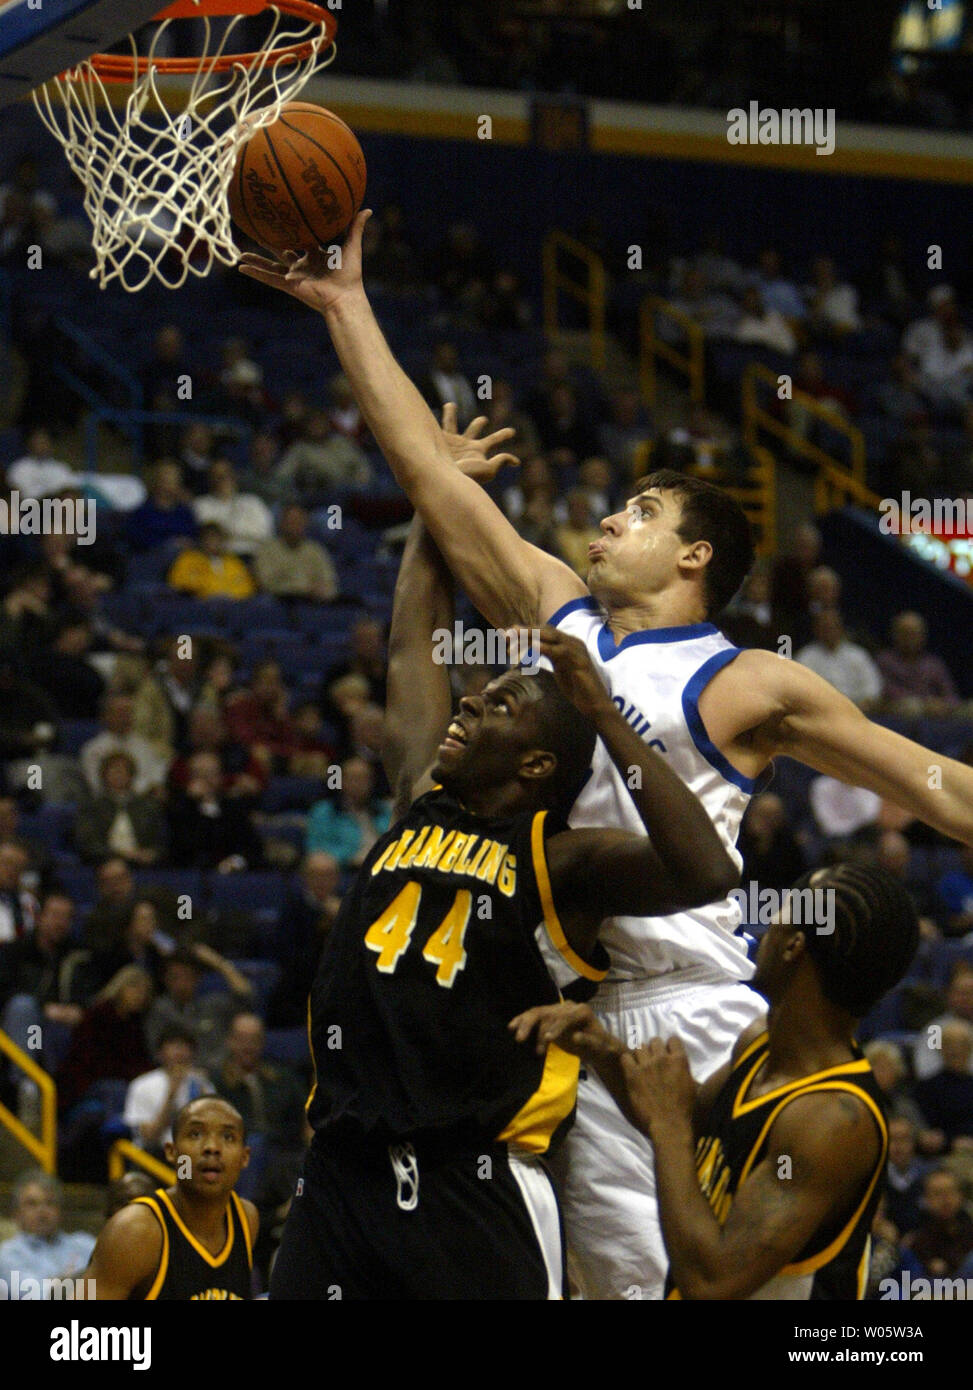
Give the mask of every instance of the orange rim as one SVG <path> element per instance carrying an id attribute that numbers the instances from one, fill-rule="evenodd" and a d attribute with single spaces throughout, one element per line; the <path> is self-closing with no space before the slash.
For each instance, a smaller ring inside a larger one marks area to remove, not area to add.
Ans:
<path id="1" fill-rule="evenodd" d="M 62 79 L 73 81 L 88 81 L 88 67 L 105 82 L 124 82 L 146 73 L 150 67 L 164 74 L 196 74 L 202 69 L 209 73 L 227 72 L 238 66 L 251 67 L 259 61 L 298 62 L 314 52 L 313 42 L 303 41 L 275 49 L 245 53 L 227 54 L 212 60 L 204 56 L 173 58 L 134 57 L 122 54 L 94 54 L 84 63 L 61 74 Z M 198 5 L 191 0 L 178 0 L 155 16 L 156 20 L 232 14 L 256 14 L 271 8 L 321 26 L 329 43 L 333 42 L 337 26 L 336 17 L 312 0 L 201 0 Z"/>

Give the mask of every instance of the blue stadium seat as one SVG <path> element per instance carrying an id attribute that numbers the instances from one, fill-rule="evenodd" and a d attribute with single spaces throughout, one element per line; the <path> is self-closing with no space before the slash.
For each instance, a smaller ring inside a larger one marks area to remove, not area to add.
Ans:
<path id="1" fill-rule="evenodd" d="M 269 1060 L 292 1065 L 302 1065 L 310 1062 L 310 1052 L 306 1028 L 294 1028 L 292 1029 L 270 1029 L 266 1035 L 265 1054 Z"/>
<path id="2" fill-rule="evenodd" d="M 254 1008 L 260 1015 L 265 1015 L 271 996 L 281 977 L 281 968 L 276 962 L 255 959 L 235 960 L 231 963 L 250 981 L 254 988 Z"/>
<path id="3" fill-rule="evenodd" d="M 56 861 L 57 877 L 65 893 L 78 905 L 86 908 L 95 902 L 97 895 L 95 872 L 92 867 L 69 862 L 63 855 L 58 855 Z"/>
<path id="4" fill-rule="evenodd" d="M 101 728 L 99 721 L 95 720 L 61 720 L 58 725 L 59 733 L 58 751 L 73 757 L 77 755 L 83 745 L 98 734 Z"/>
<path id="5" fill-rule="evenodd" d="M 212 908 L 255 912 L 263 909 L 278 911 L 283 900 L 287 881 L 285 875 L 275 872 L 242 872 L 226 874 L 211 873 L 208 882 L 208 903 Z"/>
<path id="6" fill-rule="evenodd" d="M 201 872 L 193 869 L 165 868 L 138 868 L 134 876 L 139 889 L 165 888 L 178 896 L 189 896 L 194 910 L 194 915 L 202 910 L 204 899 L 204 880 Z"/>
<path id="7" fill-rule="evenodd" d="M 306 811 L 326 794 L 326 785 L 320 778 L 289 776 L 276 776 L 271 778 L 261 800 L 261 809 L 270 815 L 288 811 Z"/>
<path id="8" fill-rule="evenodd" d="M 35 813 L 24 813 L 20 816 L 19 832 L 25 839 L 42 845 L 51 853 L 55 853 L 69 845 L 77 808 L 73 805 L 50 802 L 42 806 Z"/>

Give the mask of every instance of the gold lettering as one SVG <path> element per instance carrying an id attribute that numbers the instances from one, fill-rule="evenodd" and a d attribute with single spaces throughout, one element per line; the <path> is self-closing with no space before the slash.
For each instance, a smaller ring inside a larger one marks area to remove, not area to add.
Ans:
<path id="1" fill-rule="evenodd" d="M 442 826 L 432 826 L 432 832 L 421 851 L 413 862 L 413 868 L 428 867 L 435 868 L 441 855 L 450 841 L 455 832 L 451 831 L 447 834 Z"/>
<path id="2" fill-rule="evenodd" d="M 399 844 L 399 839 L 390 843 L 384 850 L 379 858 L 373 865 L 371 870 L 372 876 L 376 875 L 385 867 L 388 860 Z"/>
<path id="3" fill-rule="evenodd" d="M 498 886 L 502 894 L 509 897 L 513 896 L 516 885 L 516 857 L 508 852 L 505 856 L 500 871 L 498 882 Z"/>
<path id="4" fill-rule="evenodd" d="M 397 852 L 388 862 L 385 866 L 388 871 L 391 871 L 398 867 L 399 859 L 415 835 L 415 831 L 411 830 L 405 830 L 401 836 Z"/>
<path id="5" fill-rule="evenodd" d="M 470 838 L 468 835 L 457 833 L 451 844 L 440 860 L 438 867 L 441 872 L 447 873 L 451 872 L 464 846 Z"/>
<path id="6" fill-rule="evenodd" d="M 498 872 L 503 861 L 504 856 L 507 850 L 507 846 L 494 842 L 489 842 L 492 846 L 476 876 L 481 880 L 485 881 L 492 885 L 495 881 Z"/>
<path id="7" fill-rule="evenodd" d="M 470 866 L 468 871 L 471 876 L 476 876 L 480 865 L 489 848 L 493 842 L 488 839 L 482 842 L 477 852 L 476 858 Z"/>
<path id="8" fill-rule="evenodd" d="M 417 854 L 428 836 L 431 827 L 427 825 L 420 831 L 418 836 L 408 848 L 398 861 L 396 867 L 405 869 L 410 866 L 414 861 Z"/>
<path id="9" fill-rule="evenodd" d="M 472 872 L 472 869 L 470 857 L 474 847 L 479 841 L 480 837 L 477 835 L 472 835 L 469 839 L 461 857 L 455 868 L 454 872 L 458 874 L 468 874 Z"/>

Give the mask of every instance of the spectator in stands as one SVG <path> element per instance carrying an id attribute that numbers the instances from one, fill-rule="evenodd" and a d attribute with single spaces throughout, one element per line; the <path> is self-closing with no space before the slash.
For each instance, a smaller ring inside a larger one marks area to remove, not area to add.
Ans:
<path id="1" fill-rule="evenodd" d="M 886 1194 L 882 1192 L 872 1224 L 870 1234 L 871 1245 L 865 1299 L 875 1302 L 883 1298 L 888 1288 L 887 1280 L 892 1279 L 897 1287 L 902 1288 L 906 1270 L 913 1279 L 923 1277 L 921 1264 L 915 1256 L 901 1245 L 899 1228 L 888 1216 Z"/>
<path id="2" fill-rule="evenodd" d="M 542 411 L 535 416 L 542 448 L 555 469 L 577 468 L 581 460 L 597 452 L 598 442 L 594 429 L 581 405 L 575 388 L 569 382 L 552 386 Z"/>
<path id="3" fill-rule="evenodd" d="M 214 521 L 222 526 L 227 537 L 227 547 L 234 553 L 248 558 L 273 534 L 273 517 L 265 502 L 257 494 L 240 492 L 232 463 L 228 459 L 218 458 L 209 466 L 209 491 L 195 499 L 194 512 L 199 525 Z"/>
<path id="4" fill-rule="evenodd" d="M 152 356 L 140 374 L 146 406 L 150 411 L 174 411 L 180 408 L 180 387 L 185 379 L 191 379 L 181 330 L 176 325 L 168 324 L 162 326 L 157 332 Z"/>
<path id="5" fill-rule="evenodd" d="M 456 223 L 449 227 L 445 238 L 435 253 L 430 269 L 445 303 L 468 310 L 481 299 L 485 285 L 493 274 L 492 257 L 478 230 L 470 223 Z"/>
<path id="6" fill-rule="evenodd" d="M 20 837 L 20 808 L 14 796 L 0 796 L 0 845 L 11 840 L 18 842 L 29 859 L 20 880 L 23 888 L 37 897 L 59 886 L 54 859 L 49 849 L 49 842 Z"/>
<path id="7" fill-rule="evenodd" d="M 892 646 L 879 653 L 877 663 L 883 677 L 883 700 L 893 713 L 907 715 L 941 715 L 958 705 L 958 697 L 950 674 L 943 661 L 927 650 L 928 633 L 925 620 L 918 612 L 906 611 L 896 615 L 891 624 Z"/>
<path id="8" fill-rule="evenodd" d="M 85 995 L 90 995 L 101 989 L 120 971 L 130 965 L 136 965 L 146 972 L 154 988 L 158 988 L 161 982 L 165 963 L 176 947 L 175 938 L 161 927 L 159 909 L 151 899 L 143 895 L 136 898 L 125 922 L 121 936 L 107 942 L 102 948 L 92 952 L 89 960 L 78 967 L 78 974 L 81 982 L 78 987 Z"/>
<path id="9" fill-rule="evenodd" d="M 546 492 L 538 491 L 527 502 L 517 525 L 518 532 L 527 543 L 553 554 L 557 553 L 556 524 L 555 508 L 552 498 Z"/>
<path id="10" fill-rule="evenodd" d="M 625 486 L 645 472 L 649 447 L 654 435 L 652 422 L 638 392 L 632 389 L 624 389 L 613 392 L 609 399 L 609 419 L 598 428 L 600 446 Z"/>
<path id="11" fill-rule="evenodd" d="M 923 1129 L 922 1114 L 911 1093 L 907 1064 L 901 1046 L 887 1038 L 879 1038 L 868 1043 L 863 1050 L 866 1057 L 872 1067 L 876 1082 L 882 1094 L 887 1113 L 890 1119 L 901 1119 L 907 1121 L 914 1131 L 913 1138 Z"/>
<path id="12" fill-rule="evenodd" d="M 510 382 L 497 376 L 493 381 L 491 398 L 481 403 L 483 413 L 488 420 L 484 433 L 492 433 L 506 427 L 512 428 L 517 432 L 510 446 L 517 457 L 526 462 L 534 457 L 540 450 L 540 441 L 536 426 L 527 412 L 519 408 L 514 390 Z"/>
<path id="13" fill-rule="evenodd" d="M 255 1136 L 261 1136 L 269 1148 L 299 1149 L 302 1144 L 305 1093 L 293 1073 L 285 1067 L 268 1062 L 264 1057 L 266 1034 L 263 1022 L 255 1013 L 240 1013 L 233 1021 L 228 1032 L 224 1063 L 214 1078 L 217 1093 L 232 1104 L 243 1117 L 248 1140 L 252 1144 Z"/>
<path id="14" fill-rule="evenodd" d="M 221 790 L 222 774 L 219 759 L 214 753 L 199 752 L 189 759 L 189 776 L 185 790 L 172 795 L 169 806 L 171 855 L 174 862 L 184 867 L 225 873 L 260 867 L 263 855 L 261 843 L 253 822 L 249 798 L 224 796 Z"/>
<path id="15" fill-rule="evenodd" d="M 594 454 L 582 462 L 578 474 L 578 489 L 587 496 L 592 515 L 596 522 L 614 511 L 616 487 L 612 469 L 608 459 Z"/>
<path id="16" fill-rule="evenodd" d="M 186 747 L 189 721 L 193 709 L 202 696 L 200 640 L 186 634 L 161 638 L 156 649 L 159 653 L 151 671 L 144 673 L 133 694 L 133 728 L 148 740 L 160 758 L 168 764 L 175 750 Z"/>
<path id="17" fill-rule="evenodd" d="M 18 674 L 16 661 L 13 655 L 0 651 L 0 760 L 37 758 L 43 756 L 54 743 L 57 735 L 57 716 L 53 705 L 44 691 L 31 681 Z"/>
<path id="18" fill-rule="evenodd" d="M 141 794 L 163 785 L 168 765 L 144 736 L 134 730 L 134 705 L 131 696 L 110 691 L 103 700 L 101 709 L 102 731 L 84 744 L 79 753 L 80 765 L 92 794 L 97 795 L 102 791 L 101 770 L 103 760 L 109 753 L 124 752 L 130 756 L 135 766 L 134 791 Z"/>
<path id="19" fill-rule="evenodd" d="M 375 796 L 375 779 L 372 764 L 360 757 L 350 757 L 340 765 L 340 795 L 336 804 L 326 800 L 316 803 L 309 812 L 307 830 L 307 852 L 323 851 L 332 855 L 343 868 L 360 866 L 378 837 L 388 828 L 390 811 L 388 804 Z"/>
<path id="20" fill-rule="evenodd" d="M 889 1113 L 888 1163 L 886 1171 L 886 1206 L 888 1215 L 900 1232 L 905 1232 L 916 1229 L 922 1221 L 922 1198 L 925 1179 L 931 1167 L 929 1161 L 917 1157 L 916 1146 L 917 1126 L 909 1119 Z M 874 1048 L 892 1044 L 871 1044 L 865 1052 L 871 1061 Z"/>
<path id="21" fill-rule="evenodd" d="M 809 397 L 841 419 L 846 419 L 857 412 L 856 402 L 849 392 L 827 380 L 825 376 L 821 356 L 815 352 L 804 352 L 799 356 L 794 381 L 794 389 Z M 814 436 L 818 423 L 807 406 L 798 399 L 792 399 L 788 404 L 787 416 L 789 425 L 805 437 Z"/>
<path id="22" fill-rule="evenodd" d="M 206 1072 L 196 1065 L 196 1039 L 192 1030 L 179 1022 L 167 1026 L 158 1038 L 155 1050 L 159 1065 L 134 1078 L 129 1084 L 125 1098 L 122 1119 L 131 1131 L 134 1142 L 157 1157 L 161 1157 L 165 1143 L 171 1139 L 171 1123 L 181 1108 L 200 1096 L 213 1093 L 214 1087 Z"/>
<path id="23" fill-rule="evenodd" d="M 349 657 L 328 670 L 323 684 L 329 693 L 333 684 L 345 676 L 355 674 L 367 682 L 366 700 L 384 707 L 386 700 L 386 683 L 387 661 L 384 625 L 377 619 L 364 614 L 353 623 L 349 633 Z M 347 715 L 347 711 L 340 711 L 337 705 L 322 703 L 322 713 L 328 722 L 333 722 L 336 714 Z"/>
<path id="24" fill-rule="evenodd" d="M 239 478 L 240 487 L 244 492 L 257 496 L 269 506 L 275 506 L 285 495 L 287 485 L 279 478 L 278 465 L 281 454 L 281 447 L 275 435 L 268 430 L 259 430 L 252 435 L 249 445 L 246 464 Z"/>
<path id="25" fill-rule="evenodd" d="M 150 1196 L 157 1190 L 158 1182 L 147 1173 L 133 1168 L 108 1184 L 106 1191 L 105 1218 L 106 1222 L 118 1211 L 140 1196 Z"/>
<path id="26" fill-rule="evenodd" d="M 83 931 L 84 946 L 93 951 L 102 951 L 122 939 L 129 923 L 136 899 L 135 883 L 128 861 L 118 856 L 114 856 L 101 863 L 96 872 L 98 896 L 85 921 Z"/>
<path id="27" fill-rule="evenodd" d="M 249 749 L 267 768 L 284 773 L 287 761 L 297 748 L 297 740 L 293 720 L 288 711 L 288 695 L 282 679 L 280 665 L 274 660 L 264 660 L 254 668 L 249 687 L 232 695 L 226 704 L 226 724 L 231 739 Z"/>
<path id="28" fill-rule="evenodd" d="M 341 676 L 327 685 L 320 702 L 328 717 L 328 721 L 338 732 L 338 752 L 341 757 L 351 748 L 353 741 L 353 723 L 355 715 L 369 703 L 369 683 L 365 676 L 352 672 Z"/>
<path id="29" fill-rule="evenodd" d="M 37 240 L 43 220 L 54 215 L 56 211 L 56 201 L 49 191 L 41 187 L 37 162 L 33 156 L 26 155 L 18 159 L 11 174 L 0 187 L 0 255 L 6 255 L 23 250 L 32 242 Z"/>
<path id="30" fill-rule="evenodd" d="M 457 349 L 453 342 L 443 339 L 434 345 L 431 361 L 426 373 L 419 381 L 419 388 L 437 417 L 441 416 L 443 406 L 450 402 L 456 403 L 459 428 L 464 429 L 478 412 L 477 401 L 470 383 L 460 367 Z"/>
<path id="31" fill-rule="evenodd" d="M 812 623 L 813 641 L 796 653 L 795 659 L 821 676 L 863 709 L 871 708 L 880 695 L 882 687 L 881 675 L 873 660 L 863 648 L 848 639 L 840 612 L 835 608 L 825 608 L 815 614 Z"/>
<path id="32" fill-rule="evenodd" d="M 721 620 L 721 626 L 725 634 L 738 646 L 773 650 L 777 648 L 778 633 L 771 601 L 771 577 L 765 565 L 759 561 L 745 581 L 739 593 L 726 609 Z"/>
<path id="33" fill-rule="evenodd" d="M 588 547 L 600 538 L 601 532 L 595 521 L 587 493 L 579 489 L 573 489 L 567 496 L 567 519 L 555 528 L 555 540 L 558 555 L 582 577 L 587 575 L 589 568 Z"/>
<path id="34" fill-rule="evenodd" d="M 164 858 L 167 847 L 167 834 L 164 812 L 159 797 L 153 793 L 137 793 L 134 789 L 136 770 L 134 759 L 124 749 L 105 754 L 100 763 L 101 790 L 78 812 L 74 832 L 79 853 L 85 862 L 98 862 L 109 856 L 119 856 L 136 865 L 152 865 Z"/>
<path id="35" fill-rule="evenodd" d="M 709 287 L 703 273 L 698 267 L 689 266 L 684 270 L 679 288 L 670 301 L 673 307 L 693 320 L 709 338 L 724 338 L 732 336 L 739 314 L 738 306 L 729 295 Z M 657 322 L 658 335 L 667 342 L 685 345 L 685 335 L 681 327 L 668 316 L 660 315 Z"/>
<path id="36" fill-rule="evenodd" d="M 957 1177 L 948 1168 L 938 1167 L 927 1173 L 923 1186 L 923 1218 L 918 1227 L 906 1235 L 904 1243 L 921 1261 L 926 1275 L 930 1277 L 952 1277 L 973 1249 L 973 1220 L 963 1206 L 963 1194 Z"/>
<path id="37" fill-rule="evenodd" d="M 942 283 L 931 288 L 927 296 L 927 306 L 930 312 L 909 324 L 902 337 L 902 352 L 918 367 L 924 358 L 935 352 L 942 340 L 943 329 L 958 320 L 958 308 L 952 286 Z"/>
<path id="38" fill-rule="evenodd" d="M 502 497 L 503 508 L 508 518 L 515 526 L 519 526 L 531 502 L 541 495 L 553 506 L 557 493 L 557 486 L 550 465 L 542 455 L 535 455 L 526 461 L 516 475 L 510 486 L 504 490 Z"/>
<path id="39" fill-rule="evenodd" d="M 0 943 L 17 941 L 32 930 L 37 912 L 37 902 L 33 894 L 23 887 L 22 881 L 28 862 L 28 854 L 25 846 L 19 841 L 9 840 L 0 843 Z"/>
<path id="40" fill-rule="evenodd" d="M 973 1137 L 973 1075 L 970 1070 L 973 1059 L 973 1026 L 964 1021 L 955 1020 L 942 1026 L 942 1068 L 933 1075 L 922 1080 L 916 1086 L 916 1100 L 922 1112 L 927 1128 L 935 1132 L 938 1139 L 937 1147 L 941 1152 L 950 1149 L 957 1139 Z"/>
<path id="41" fill-rule="evenodd" d="M 419 278 L 419 265 L 416 250 L 406 231 L 403 212 L 399 204 L 389 203 L 382 211 L 380 216 L 371 220 L 379 234 L 368 264 L 368 271 L 375 280 L 384 284 L 388 289 L 400 291 L 415 285 Z"/>
<path id="42" fill-rule="evenodd" d="M 806 315 L 806 308 L 796 282 L 784 276 L 779 252 L 774 247 L 765 247 L 758 256 L 759 271 L 754 280 L 755 285 L 768 309 L 776 311 L 796 329 Z"/>
<path id="43" fill-rule="evenodd" d="M 805 872 L 805 860 L 789 822 L 783 801 L 775 793 L 765 792 L 752 800 L 747 810 L 741 829 L 739 847 L 744 859 L 741 880 L 744 884 L 755 882 L 762 888 L 785 889 Z"/>
<path id="44" fill-rule="evenodd" d="M 184 431 L 180 441 L 178 461 L 182 469 L 182 481 L 187 491 L 196 497 L 206 491 L 215 447 L 215 438 L 212 428 L 203 421 L 193 421 Z"/>
<path id="45" fill-rule="evenodd" d="M 770 309 L 765 305 L 759 290 L 751 285 L 744 293 L 740 316 L 733 331 L 733 337 L 740 343 L 762 346 L 785 355 L 792 355 L 797 350 L 797 338 L 784 316 L 778 311 Z"/>
<path id="46" fill-rule="evenodd" d="M 305 699 L 295 705 L 292 717 L 294 727 L 295 747 L 287 762 L 287 770 L 290 776 L 326 779 L 333 764 L 334 753 L 317 702 L 311 699 Z"/>
<path id="47" fill-rule="evenodd" d="M 326 410 L 312 410 L 307 413 L 299 438 L 286 449 L 277 466 L 277 480 L 283 485 L 297 491 L 302 499 L 331 494 L 336 487 L 366 488 L 371 480 L 371 468 L 363 451 L 355 442 L 333 430 Z"/>
<path id="48" fill-rule="evenodd" d="M 973 1025 L 973 967 L 965 959 L 954 963 L 945 995 L 946 1011 L 938 1016 L 919 1034 L 913 1050 L 913 1071 L 919 1082 L 932 1076 L 943 1067 L 942 1031 L 950 1022 L 961 1021 Z"/>
<path id="49" fill-rule="evenodd" d="M 33 931 L 13 940 L 0 944 L 0 1027 L 23 1050 L 50 1068 L 50 1036 L 45 1037 L 45 1023 L 71 1028 L 79 1022 L 83 1013 L 82 1002 L 64 967 L 74 948 L 70 940 L 74 905 L 70 898 L 58 891 L 45 896 L 38 911 Z M 21 1119 L 26 1106 L 34 1107 L 38 1100 L 35 1083 L 23 1078 L 18 1085 Z"/>
<path id="50" fill-rule="evenodd" d="M 50 431 L 42 426 L 37 426 L 28 433 L 26 439 L 26 453 L 7 466 L 7 480 L 11 488 L 17 490 L 23 498 L 39 498 L 57 493 L 77 483 L 77 474 L 71 466 L 55 457 L 53 439 Z"/>
<path id="51" fill-rule="evenodd" d="M 858 306 L 858 292 L 852 285 L 838 280 L 833 260 L 827 257 L 818 257 L 813 264 L 813 282 L 806 292 L 808 311 L 808 326 L 813 333 L 819 336 L 832 339 L 840 339 L 850 334 L 860 332 L 863 326 Z"/>
<path id="52" fill-rule="evenodd" d="M 873 393 L 876 406 L 883 415 L 905 426 L 913 426 L 925 423 L 928 417 L 927 403 L 919 387 L 919 376 L 916 366 L 904 351 L 895 355 L 890 361 L 886 379 L 876 386 Z"/>
<path id="53" fill-rule="evenodd" d="M 682 421 L 669 430 L 665 437 L 667 444 L 683 447 L 689 451 L 690 470 L 698 476 L 704 477 L 719 472 L 732 445 L 732 437 L 730 431 L 720 418 L 703 403 L 691 403 L 687 409 Z"/>
<path id="54" fill-rule="evenodd" d="M 891 234 L 882 239 L 868 273 L 867 294 L 880 316 L 900 327 L 907 323 L 913 316 L 916 304 L 915 285 L 903 244 L 898 236 Z"/>
<path id="55" fill-rule="evenodd" d="M 973 847 L 961 846 L 959 850 L 959 866 L 941 876 L 936 886 L 936 897 L 941 907 L 946 935 L 953 937 L 961 937 L 973 931 Z"/>
<path id="56" fill-rule="evenodd" d="M 137 965 L 128 965 L 116 973 L 100 992 L 75 1029 L 57 1075 L 59 1109 L 70 1125 L 70 1112 L 84 1099 L 91 1100 L 91 1110 L 99 1112 L 98 1127 L 105 1114 L 120 1111 L 127 1083 L 152 1066 L 152 1060 L 147 1051 L 143 1029 L 144 1018 L 152 998 L 152 981 L 146 971 Z M 102 1082 L 115 1083 L 111 1087 L 99 1089 Z"/>
<path id="57" fill-rule="evenodd" d="M 86 1231 L 66 1232 L 61 1229 L 63 1197 L 58 1180 L 39 1167 L 20 1174 L 13 1188 L 11 1210 L 19 1233 L 0 1244 L 0 1278 L 9 1292 L 15 1274 L 19 1280 L 20 1298 L 31 1297 L 24 1284 L 30 1279 L 42 1284 L 35 1297 L 42 1298 L 43 1280 L 73 1280 L 81 1277 L 88 1264 L 96 1239 Z M 47 1298 L 53 1297 L 49 1284 Z M 58 1284 L 59 1297 L 64 1289 Z"/>
<path id="58" fill-rule="evenodd" d="M 185 549 L 177 558 L 168 573 L 167 581 L 171 587 L 200 599 L 220 597 L 234 599 L 250 598 L 256 591 L 253 579 L 243 561 L 228 550 L 226 532 L 220 523 L 211 520 L 199 527 L 198 546 Z"/>
<path id="59" fill-rule="evenodd" d="M 57 621 L 52 610 L 52 583 L 45 564 L 33 562 L 23 567 L 16 574 L 4 599 L 0 619 L 0 649 L 5 655 L 14 652 L 21 657 L 24 652 L 49 645 Z"/>
<path id="60" fill-rule="evenodd" d="M 918 380 L 920 389 L 933 408 L 960 420 L 973 400 L 973 338 L 958 318 L 941 326 L 939 339 L 923 353 L 918 362 Z"/>
<path id="61" fill-rule="evenodd" d="M 220 710 L 212 705 L 200 704 L 192 712 L 189 719 L 187 752 L 178 754 L 169 768 L 169 786 L 177 791 L 185 791 L 189 778 L 189 767 L 192 756 L 198 752 L 212 753 L 219 759 L 221 770 L 221 796 L 257 796 L 263 791 L 267 781 L 267 770 L 265 764 L 255 756 L 250 748 L 230 739 L 224 718 Z"/>
<path id="62" fill-rule="evenodd" d="M 933 916 L 933 904 L 931 894 L 923 882 L 917 881 L 912 873 L 912 847 L 904 835 L 893 829 L 885 829 L 879 836 L 874 849 L 876 867 L 885 875 L 899 879 L 912 898 L 919 918 L 921 935 L 927 939 L 937 939 L 939 934 Z"/>
<path id="63" fill-rule="evenodd" d="M 484 329 L 496 332 L 526 332 L 530 327 L 533 315 L 530 301 L 524 292 L 520 276 L 510 268 L 501 268 L 495 272 L 485 289 L 477 306 L 477 318 Z"/>
<path id="64" fill-rule="evenodd" d="M 362 416 L 360 408 L 353 394 L 347 377 L 342 373 L 337 373 L 328 384 L 329 406 L 329 420 L 335 433 L 350 439 L 360 447 L 365 447 L 369 432 Z"/>
<path id="65" fill-rule="evenodd" d="M 152 1051 L 157 1053 L 164 1031 L 177 1025 L 191 1030 L 195 1038 L 199 1065 L 211 1075 L 221 1060 L 229 1026 L 236 1014 L 252 1006 L 253 985 L 233 964 L 207 945 L 199 944 L 174 951 L 166 960 L 163 969 L 163 991 L 153 1002 L 146 1021 L 146 1035 Z M 226 988 L 199 991 L 206 970 L 218 974 Z M 306 1010 L 309 975 L 303 979 L 303 1006 Z M 300 928 L 288 920 L 287 930 Z"/>
<path id="66" fill-rule="evenodd" d="M 288 888 L 282 907 L 275 938 L 274 955 L 281 968 L 282 973 L 268 1005 L 268 1021 L 272 1027 L 287 1028 L 303 1026 L 306 1021 L 308 982 L 315 977 L 324 943 L 341 906 L 339 893 L 340 865 L 334 856 L 324 851 L 314 851 L 306 855 L 299 874 Z"/>
<path id="67" fill-rule="evenodd" d="M 297 503 L 290 503 L 281 510 L 276 536 L 264 540 L 257 553 L 254 565 L 255 575 L 261 590 L 280 598 L 326 603 L 338 596 L 338 582 L 334 566 L 325 548 L 318 542 L 307 537 L 308 517 L 306 510 Z"/>
<path id="68" fill-rule="evenodd" d="M 129 514 L 126 520 L 126 533 L 130 548 L 136 552 L 148 551 L 167 543 L 184 548 L 196 536 L 197 523 L 183 486 L 179 464 L 171 459 L 161 459 L 153 465 L 148 474 L 148 499 Z"/>
<path id="69" fill-rule="evenodd" d="M 101 674 L 86 658 L 92 647 L 93 635 L 90 623 L 82 616 L 68 611 L 59 622 L 50 649 L 34 651 L 28 666 L 31 677 L 48 696 L 59 718 L 70 720 L 95 719 L 105 690 L 105 682 Z"/>

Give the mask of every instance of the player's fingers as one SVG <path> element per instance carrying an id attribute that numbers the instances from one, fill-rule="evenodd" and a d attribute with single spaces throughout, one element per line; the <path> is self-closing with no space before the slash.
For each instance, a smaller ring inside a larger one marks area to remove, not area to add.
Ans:
<path id="1" fill-rule="evenodd" d="M 458 425 L 457 410 L 456 402 L 448 402 L 443 405 L 442 420 L 442 429 L 448 433 L 456 433 Z"/>
<path id="2" fill-rule="evenodd" d="M 666 1051 L 671 1056 L 685 1058 L 687 1057 L 686 1049 L 680 1038 L 674 1035 L 669 1038 L 666 1043 Z"/>
<path id="3" fill-rule="evenodd" d="M 542 1017 L 545 1011 L 545 1006 L 539 1006 L 528 1010 L 514 1017 L 507 1026 L 515 1033 L 515 1039 L 519 1042 L 525 1041 Z"/>
<path id="4" fill-rule="evenodd" d="M 516 456 L 512 454 L 501 454 L 499 455 L 491 455 L 489 459 L 490 465 L 495 465 L 498 469 L 502 466 L 520 466 L 521 460 Z"/>
<path id="5" fill-rule="evenodd" d="M 478 439 L 488 421 L 486 416 L 481 415 L 474 418 L 469 424 L 463 433 L 465 438 L 472 439 Z"/>
<path id="6" fill-rule="evenodd" d="M 517 431 L 512 427 L 503 427 L 487 436 L 481 441 L 485 448 L 489 450 L 513 438 Z M 487 424 L 486 417 L 479 417 L 483 422 L 483 424 Z M 472 423 L 479 424 L 479 420 Z"/>

